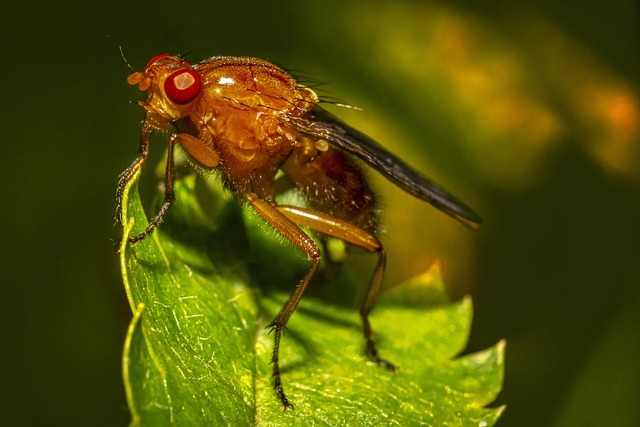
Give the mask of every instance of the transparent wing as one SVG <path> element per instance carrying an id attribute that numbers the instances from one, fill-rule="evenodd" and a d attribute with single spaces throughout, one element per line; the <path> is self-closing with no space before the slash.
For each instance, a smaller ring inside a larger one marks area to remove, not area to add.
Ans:
<path id="1" fill-rule="evenodd" d="M 321 107 L 317 106 L 303 117 L 286 116 L 282 118 L 301 133 L 326 140 L 333 145 L 361 159 L 391 181 L 407 192 L 418 198 L 427 202 L 471 228 L 477 228 L 482 222 L 480 216 L 467 206 L 434 182 L 421 175 L 369 137 L 342 122 Z"/>

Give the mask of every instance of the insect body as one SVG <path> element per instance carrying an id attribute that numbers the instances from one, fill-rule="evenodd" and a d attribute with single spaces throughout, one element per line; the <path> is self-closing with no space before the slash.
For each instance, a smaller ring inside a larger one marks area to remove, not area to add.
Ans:
<path id="1" fill-rule="evenodd" d="M 338 238 L 377 254 L 378 262 L 369 288 L 360 309 L 367 354 L 378 363 L 395 372 L 396 366 L 380 357 L 372 339 L 368 317 L 381 289 L 387 255 L 376 236 L 377 224 L 374 195 L 352 157 L 359 158 L 406 191 L 427 202 L 470 227 L 476 227 L 482 222 L 476 213 L 435 184 L 419 174 L 368 137 L 338 120 L 320 107 L 317 95 L 310 89 L 299 84 L 286 72 L 265 60 L 239 57 L 213 57 L 193 66 L 175 55 L 163 54 L 152 58 L 143 71 L 128 76 L 129 83 L 148 93 L 147 101 L 139 103 L 146 111 L 142 127 L 140 156 L 121 174 L 117 194 L 119 214 L 124 188 L 148 156 L 150 137 L 152 130 L 171 130 L 168 151 L 164 204 L 142 233 L 130 239 L 131 244 L 143 240 L 161 223 L 174 199 L 174 148 L 177 143 L 203 168 L 220 170 L 226 186 L 239 198 L 245 201 L 273 228 L 304 252 L 311 262 L 310 268 L 271 325 L 275 334 L 272 361 L 275 390 L 285 408 L 292 406 L 282 387 L 279 365 L 279 347 L 281 334 L 319 264 L 321 255 L 316 243 L 299 227 L 303 226 L 332 237 Z M 276 204 L 275 177 L 279 170 L 307 198 L 310 208 Z"/>

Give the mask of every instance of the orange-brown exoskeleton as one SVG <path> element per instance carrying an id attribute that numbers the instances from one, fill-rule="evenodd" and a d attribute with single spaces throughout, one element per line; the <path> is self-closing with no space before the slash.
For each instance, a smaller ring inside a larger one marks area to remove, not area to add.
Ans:
<path id="1" fill-rule="evenodd" d="M 128 82 L 148 94 L 147 100 L 139 104 L 147 111 L 142 126 L 140 155 L 121 175 L 117 193 L 119 212 L 124 188 L 147 159 L 151 130 L 171 130 L 167 159 L 164 203 L 144 232 L 130 239 L 131 244 L 143 240 L 161 223 L 174 199 L 174 148 L 177 143 L 203 168 L 220 171 L 226 186 L 240 199 L 249 204 L 266 223 L 298 247 L 310 260 L 311 266 L 270 326 L 275 334 L 272 360 L 275 391 L 285 408 L 292 406 L 282 387 L 279 362 L 279 348 L 282 331 L 295 309 L 320 261 L 321 253 L 316 244 L 300 227 L 306 227 L 377 254 L 378 262 L 370 285 L 360 309 L 367 355 L 393 372 L 397 367 L 380 357 L 372 339 L 368 317 L 381 289 L 386 261 L 386 253 L 376 235 L 378 223 L 374 195 L 353 158 L 359 158 L 404 190 L 425 201 L 468 226 L 475 228 L 482 222 L 476 213 L 431 181 L 423 177 L 367 136 L 344 124 L 320 107 L 318 97 L 314 91 L 297 83 L 289 74 L 266 60 L 242 57 L 213 57 L 193 66 L 177 56 L 162 54 L 151 59 L 143 71 L 129 75 Z M 309 208 L 276 203 L 275 175 L 282 172 L 307 200 Z"/>

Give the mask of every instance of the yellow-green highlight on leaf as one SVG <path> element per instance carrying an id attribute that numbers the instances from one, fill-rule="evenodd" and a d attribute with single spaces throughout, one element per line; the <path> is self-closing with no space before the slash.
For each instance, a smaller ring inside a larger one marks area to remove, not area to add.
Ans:
<path id="1" fill-rule="evenodd" d="M 423 307 L 439 304 L 446 304 L 450 302 L 442 276 L 442 266 L 440 261 L 436 261 L 426 272 L 414 277 L 398 286 L 388 289 L 385 295 L 385 303 L 402 305 L 406 306 Z"/>
<path id="2" fill-rule="evenodd" d="M 145 305 L 141 302 L 134 313 L 134 316 L 130 323 L 128 328 L 123 351 L 122 367 L 123 381 L 125 389 L 125 393 L 129 407 L 131 411 L 132 425 L 139 425 L 140 417 L 137 411 L 137 405 L 134 400 L 137 395 L 133 389 L 131 374 L 132 362 L 131 355 L 138 353 L 131 348 L 138 346 L 138 342 L 133 340 L 139 336 L 136 332 L 139 332 L 139 321 Z"/>
<path id="3" fill-rule="evenodd" d="M 447 300 L 438 265 L 404 285 L 395 286 L 383 297 L 370 318 L 380 354 L 401 367 L 395 375 L 366 359 L 358 310 L 357 285 L 366 282 L 372 272 L 356 272 L 350 266 L 323 265 L 287 326 L 281 345 L 281 365 L 284 387 L 296 409 L 284 411 L 273 390 L 270 361 L 273 339 L 266 327 L 292 292 L 307 265 L 302 256 L 267 230 L 254 237 L 257 217 L 244 214 L 233 199 L 221 193 L 212 195 L 218 204 L 213 214 L 205 208 L 200 181 L 191 175 L 176 185 L 176 203 L 166 221 L 148 238 L 133 246 L 124 243 L 121 249 L 124 282 L 134 315 L 125 346 L 123 373 L 134 426 L 196 425 L 271 426 L 281 425 L 364 426 L 394 425 L 459 426 L 493 426 L 505 408 L 486 408 L 501 390 L 504 365 L 504 342 L 482 352 L 457 358 L 466 346 L 472 319 L 472 306 L 469 297 L 453 304 Z M 125 224 L 136 224 L 126 228 L 125 237 L 142 231 L 147 223 L 134 185 L 126 193 Z"/>

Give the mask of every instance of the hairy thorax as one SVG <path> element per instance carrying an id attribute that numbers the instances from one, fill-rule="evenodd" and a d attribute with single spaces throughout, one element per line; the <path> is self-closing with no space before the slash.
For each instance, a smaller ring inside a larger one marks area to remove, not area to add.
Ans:
<path id="1" fill-rule="evenodd" d="M 200 139 L 213 146 L 220 155 L 220 167 L 229 185 L 238 192 L 256 191 L 256 187 L 265 186 L 260 181 L 272 179 L 279 166 L 298 144 L 299 133 L 281 120 L 282 115 L 302 116 L 318 102 L 314 92 L 299 85 L 281 70 L 268 63 L 257 62 L 254 58 L 248 66 L 241 58 L 219 58 L 214 62 L 206 62 L 198 66 L 205 79 L 205 89 L 196 111 L 191 115 Z"/>

